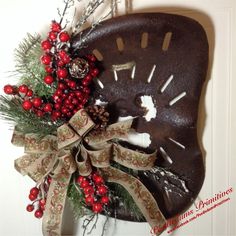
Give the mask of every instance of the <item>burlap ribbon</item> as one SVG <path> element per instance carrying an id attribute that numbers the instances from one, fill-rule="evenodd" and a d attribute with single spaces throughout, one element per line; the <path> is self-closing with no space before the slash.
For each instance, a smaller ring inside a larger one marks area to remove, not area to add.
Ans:
<path id="1" fill-rule="evenodd" d="M 130 194 L 146 219 L 151 226 L 161 228 L 165 223 L 165 219 L 152 195 L 144 185 L 136 178 L 120 170 L 110 166 L 110 159 L 124 166 L 137 170 L 147 170 L 152 168 L 156 159 L 156 153 L 148 154 L 126 148 L 120 145 L 117 141 L 121 139 L 125 139 L 131 128 L 132 120 L 116 123 L 108 126 L 106 130 L 98 132 L 93 131 L 94 123 L 82 108 L 68 122 L 57 129 L 57 136 L 49 135 L 40 140 L 35 134 L 30 134 L 24 135 L 19 132 L 14 131 L 12 143 L 18 146 L 24 146 L 25 150 L 25 155 L 15 161 L 15 167 L 21 174 L 30 176 L 35 181 L 39 183 L 50 173 L 53 177 L 47 196 L 46 206 L 43 219 L 43 236 L 57 236 L 61 235 L 62 218 L 66 197 L 67 191 L 71 176 L 74 172 L 78 170 L 80 175 L 87 176 L 92 172 L 92 166 L 99 168 L 107 177 L 107 181 L 121 184 Z M 71 153 L 70 149 L 75 146 L 78 151 L 74 158 Z"/>

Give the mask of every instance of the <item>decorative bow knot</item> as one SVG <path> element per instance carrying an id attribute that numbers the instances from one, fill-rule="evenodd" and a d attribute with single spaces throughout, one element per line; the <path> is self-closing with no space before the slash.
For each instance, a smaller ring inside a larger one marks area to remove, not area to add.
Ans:
<path id="1" fill-rule="evenodd" d="M 43 221 L 43 235 L 57 236 L 61 235 L 62 218 L 68 186 L 73 173 L 78 170 L 79 174 L 87 177 L 92 172 L 92 166 L 99 168 L 106 177 L 108 182 L 114 182 L 122 185 L 130 194 L 141 211 L 148 223 L 153 227 L 157 227 L 161 228 L 165 223 L 165 219 L 152 195 L 144 185 L 136 178 L 110 165 L 110 160 L 114 161 L 122 165 L 135 170 L 148 170 L 152 168 L 156 159 L 156 153 L 148 154 L 122 147 L 116 140 L 125 139 L 131 128 L 132 120 L 125 121 L 116 123 L 109 126 L 104 130 L 95 133 L 92 130 L 95 124 L 88 115 L 85 110 L 81 109 L 73 116 L 67 124 L 63 124 L 57 131 L 57 136 L 49 135 L 40 140 L 35 134 L 28 134 L 24 135 L 19 132 L 15 131 L 12 139 L 12 143 L 18 146 L 24 146 L 25 150 L 25 155 L 15 161 L 15 167 L 21 174 L 30 176 L 35 181 L 39 183 L 50 173 L 52 173 L 52 181 L 47 196 L 46 206 Z M 78 149 L 77 153 L 74 158 L 70 151 L 74 146 Z"/>

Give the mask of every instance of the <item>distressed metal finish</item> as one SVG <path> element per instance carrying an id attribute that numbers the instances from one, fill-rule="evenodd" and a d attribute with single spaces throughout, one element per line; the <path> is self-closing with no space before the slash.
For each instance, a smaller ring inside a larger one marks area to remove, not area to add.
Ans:
<path id="1" fill-rule="evenodd" d="M 149 133 L 151 137 L 151 145 L 147 150 L 158 150 L 158 157 L 157 166 L 166 168 L 184 181 L 188 190 L 184 189 L 180 181 L 168 179 L 165 173 L 160 171 L 149 173 L 139 172 L 140 179 L 152 193 L 164 215 L 169 218 L 187 209 L 193 202 L 200 190 L 204 179 L 204 165 L 201 151 L 198 144 L 197 127 L 198 107 L 202 86 L 205 80 L 208 63 L 208 44 L 205 32 L 200 24 L 193 20 L 182 16 L 158 13 L 150 13 L 146 14 L 134 14 L 111 19 L 104 22 L 91 33 L 87 39 L 86 47 L 78 52 L 77 48 L 80 35 L 74 37 L 73 44 L 74 55 L 84 55 L 96 49 L 102 54 L 103 59 L 100 63 L 102 72 L 99 78 L 105 88 L 94 82 L 94 88 L 93 97 L 109 102 L 110 110 L 114 120 L 119 116 L 139 116 L 135 128 L 139 133 Z M 140 105 L 140 98 L 143 95 L 151 95 L 157 110 L 157 116 L 148 123 L 143 117 L 145 111 Z M 141 48 L 141 39 L 144 32 L 148 33 L 147 48 Z M 132 220 L 132 215 L 123 215 L 121 209 L 117 217 L 123 219 Z M 172 33 L 168 48 L 165 44 L 163 51 L 163 42 L 165 37 L 170 37 L 170 33 L 166 36 L 168 32 Z M 114 65 L 123 65 L 124 69 L 113 73 Z M 131 68 L 126 69 L 124 65 L 131 62 L 135 64 L 135 69 Z M 163 149 L 172 161 L 171 164 L 163 153 Z M 182 93 L 182 97 L 177 101 L 172 100 Z M 168 86 L 165 82 L 173 75 Z M 170 191 L 165 191 L 168 184 Z M 119 49 L 117 45 L 117 38 L 119 42 Z"/>

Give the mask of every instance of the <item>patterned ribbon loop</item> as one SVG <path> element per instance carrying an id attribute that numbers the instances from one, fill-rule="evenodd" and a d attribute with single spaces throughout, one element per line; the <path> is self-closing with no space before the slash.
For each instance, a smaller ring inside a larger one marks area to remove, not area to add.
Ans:
<path id="1" fill-rule="evenodd" d="M 70 119 L 69 123 L 77 133 L 81 136 L 85 136 L 95 125 L 91 118 L 89 116 L 86 112 L 85 110 L 81 109 Z"/>
<path id="2" fill-rule="evenodd" d="M 108 126 L 106 130 L 93 132 L 94 123 L 85 111 L 81 109 L 68 122 L 57 129 L 57 136 L 49 135 L 40 140 L 33 134 L 22 135 L 20 132 L 15 131 L 12 139 L 12 143 L 18 146 L 24 146 L 26 155 L 20 158 L 15 161 L 15 168 L 23 175 L 28 175 L 38 183 L 50 172 L 52 175 L 52 181 L 47 196 L 46 206 L 43 221 L 43 232 L 44 236 L 61 236 L 62 217 L 65 203 L 66 195 L 71 176 L 77 169 L 82 176 L 88 176 L 92 171 L 92 166 L 99 168 L 107 175 L 108 181 L 120 184 L 126 188 L 142 212 L 147 221 L 152 226 L 163 226 L 165 219 L 161 213 L 155 200 L 151 194 L 143 184 L 136 178 L 117 169 L 110 166 L 110 160 L 115 161 L 122 165 L 135 170 L 147 170 L 152 168 L 156 159 L 156 152 L 148 154 L 137 151 L 131 150 L 120 145 L 117 141 L 126 138 L 132 126 L 132 120 L 116 123 Z M 75 146 L 78 150 L 75 157 L 71 156 L 70 149 Z"/>
<path id="3" fill-rule="evenodd" d="M 69 146 L 81 140 L 81 136 L 77 135 L 74 130 L 70 128 L 67 124 L 64 124 L 57 129 L 58 147 L 59 150 Z"/>
<path id="4" fill-rule="evenodd" d="M 156 160 L 156 151 L 150 154 L 143 153 L 132 150 L 124 147 L 118 144 L 113 144 L 113 157 L 116 162 L 122 165 L 135 170 L 149 170 L 153 167 Z"/>
<path id="5" fill-rule="evenodd" d="M 92 167 L 86 151 L 83 147 L 82 145 L 79 149 L 79 150 L 76 155 L 76 161 L 78 169 L 78 171 L 80 174 L 80 175 L 84 176 L 88 176 L 92 171 Z"/>
<path id="6" fill-rule="evenodd" d="M 117 183 L 123 186 L 129 193 L 130 194 L 142 213 L 145 218 L 150 225 L 152 227 L 156 227 L 161 228 L 165 225 L 166 221 L 165 218 L 161 212 L 154 198 L 150 192 L 148 190 L 139 180 L 132 176 L 122 171 L 112 167 L 107 167 L 109 168 L 104 168 L 103 171 L 107 177 L 109 182 L 112 182 Z"/>

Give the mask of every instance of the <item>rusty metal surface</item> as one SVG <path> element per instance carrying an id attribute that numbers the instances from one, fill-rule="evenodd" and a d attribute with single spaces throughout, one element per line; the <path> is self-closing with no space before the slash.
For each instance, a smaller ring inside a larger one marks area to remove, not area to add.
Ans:
<path id="1" fill-rule="evenodd" d="M 103 59 L 100 63 L 102 72 L 99 78 L 103 85 L 103 89 L 95 81 L 94 86 L 93 97 L 110 103 L 110 110 L 114 120 L 119 116 L 126 116 L 130 115 L 139 117 L 136 124 L 135 129 L 141 133 L 149 133 L 151 137 L 151 145 L 147 150 L 158 149 L 156 166 L 164 168 L 173 173 L 186 183 L 187 191 L 183 189 L 183 182 L 168 179 L 166 175 L 162 175 L 160 169 L 155 173 L 148 173 L 139 172 L 140 179 L 153 194 L 165 216 L 169 218 L 187 209 L 193 202 L 200 190 L 204 180 L 204 166 L 201 152 L 198 144 L 197 133 L 197 121 L 199 100 L 203 83 L 205 79 L 208 63 L 208 44 L 205 32 L 199 23 L 189 18 L 181 16 L 159 13 L 149 13 L 147 14 L 134 14 L 111 19 L 104 22 L 91 33 L 87 39 L 87 47 L 79 51 L 79 55 L 91 54 L 95 48 L 101 52 Z M 153 98 L 157 111 L 156 117 L 148 122 L 143 118 L 145 111 L 140 105 L 140 99 L 141 95 L 149 95 Z M 131 79 L 132 68 L 117 72 L 118 79 L 116 82 L 112 65 L 122 65 L 129 62 L 135 62 L 135 77 Z M 167 50 L 162 49 L 165 36 L 169 32 L 173 33 Z M 148 33 L 148 43 L 146 48 L 141 48 L 141 39 L 144 32 Z M 78 53 L 77 48 L 80 37 L 78 34 L 73 41 L 74 56 Z M 122 38 L 124 45 L 124 51 L 119 51 L 117 45 L 117 38 Z M 169 102 L 185 91 L 186 95 L 170 106 Z M 118 213 L 117 218 L 132 220 L 132 215 L 123 215 L 122 211 Z M 166 152 L 173 162 L 168 162 L 161 152 L 160 147 Z M 164 91 L 160 91 L 172 74 L 173 78 Z M 156 67 L 150 82 L 147 81 L 154 65 Z M 167 185 L 167 180 L 171 190 L 167 193 L 165 189 Z M 181 146 L 177 144 L 169 139 L 177 141 Z"/>

